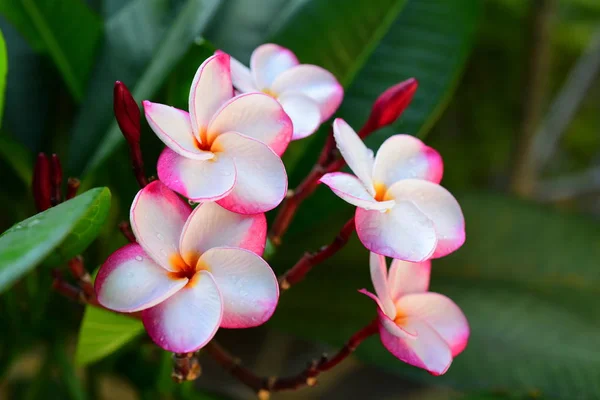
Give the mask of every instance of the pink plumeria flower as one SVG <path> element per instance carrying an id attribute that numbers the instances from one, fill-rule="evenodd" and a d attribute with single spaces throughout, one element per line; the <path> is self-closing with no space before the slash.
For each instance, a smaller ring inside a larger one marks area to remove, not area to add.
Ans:
<path id="1" fill-rule="evenodd" d="M 235 87 L 240 93 L 261 92 L 266 93 L 278 100 L 292 120 L 294 130 L 292 140 L 300 139 L 311 135 L 320 125 L 324 121 L 330 118 L 338 108 L 343 98 L 343 88 L 332 74 L 319 66 L 304 64 L 300 64 L 294 53 L 290 50 L 274 44 L 264 44 L 255 49 L 251 56 L 249 68 L 232 58 L 231 63 L 232 80 Z"/>
<path id="2" fill-rule="evenodd" d="M 145 114 L 150 126 L 161 140 L 168 146 L 161 154 L 158 163 L 158 176 L 169 188 L 195 201 L 216 201 L 226 209 L 240 213 L 249 214 L 264 212 L 274 208 L 282 201 L 287 191 L 287 176 L 280 156 L 288 146 L 293 130 L 291 121 L 278 102 L 264 93 L 253 93 L 234 97 L 231 80 L 229 56 L 222 52 L 207 59 L 199 68 L 192 83 L 189 98 L 189 113 L 169 106 L 144 101 Z"/>
<path id="3" fill-rule="evenodd" d="M 384 142 L 374 158 L 372 151 L 366 147 L 354 130 L 343 119 L 335 119 L 333 127 L 337 146 L 346 162 L 355 175 L 340 172 L 328 173 L 319 180 L 329 186 L 337 196 L 357 207 L 355 221 L 357 233 L 364 246 L 371 251 L 394 258 L 415 262 L 444 256 L 458 249 L 465 241 L 464 219 L 460 206 L 452 195 L 437 183 L 441 181 L 443 170 L 442 159 L 437 152 L 410 135 L 393 135 Z"/>
<path id="4" fill-rule="evenodd" d="M 201 203 L 192 211 L 189 205 L 159 181 L 154 181 L 139 192 L 131 206 L 131 225 L 138 243 L 127 245 L 113 253 L 102 266 L 96 278 L 95 287 L 99 303 L 109 309 L 121 312 L 142 311 L 143 324 L 153 341 L 166 350 L 179 353 L 195 351 L 211 340 L 218 328 L 247 328 L 262 324 L 271 317 L 277 304 L 279 293 L 276 277 L 270 267 L 261 257 L 266 242 L 266 222 L 264 214 L 244 215 L 233 213 L 212 202 Z"/>
<path id="5" fill-rule="evenodd" d="M 374 299 L 378 305 L 379 332 L 382 343 L 394 356 L 407 363 L 426 370 L 435 375 L 445 374 L 454 358 L 465 349 L 471 332 L 465 315 L 453 301 L 441 294 L 428 292 L 430 276 L 431 262 L 413 263 L 393 259 L 388 276 L 385 257 L 371 252 L 370 259 L 371 275 L 376 294 L 375 296 L 364 289 L 360 291 Z"/>

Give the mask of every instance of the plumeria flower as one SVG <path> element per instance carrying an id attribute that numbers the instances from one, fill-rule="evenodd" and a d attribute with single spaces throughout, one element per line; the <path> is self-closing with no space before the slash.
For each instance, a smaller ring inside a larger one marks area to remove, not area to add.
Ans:
<path id="1" fill-rule="evenodd" d="M 343 97 L 343 88 L 332 74 L 319 66 L 304 64 L 300 64 L 294 53 L 290 50 L 274 44 L 264 44 L 255 49 L 251 56 L 249 68 L 233 58 L 231 60 L 231 70 L 233 83 L 236 89 L 242 93 L 263 92 L 277 99 L 292 120 L 294 130 L 292 140 L 300 139 L 308 136 L 314 132 L 322 122 L 330 118 L 340 105 Z"/>
<path id="2" fill-rule="evenodd" d="M 287 176 L 280 156 L 288 146 L 293 130 L 291 121 L 278 102 L 264 93 L 252 93 L 234 97 L 231 80 L 229 55 L 220 53 L 207 59 L 199 68 L 192 83 L 189 98 L 189 113 L 169 106 L 144 101 L 145 115 L 151 127 L 160 139 L 168 146 L 161 154 L 158 163 L 158 176 L 169 188 L 195 201 L 216 201 L 226 209 L 240 213 L 249 214 L 264 212 L 276 207 L 283 199 L 287 190 Z"/>
<path id="3" fill-rule="evenodd" d="M 355 175 L 339 172 L 325 174 L 320 181 L 329 186 L 337 196 L 357 207 L 355 218 L 356 229 L 360 240 L 367 249 L 376 253 L 398 259 L 415 262 L 444 256 L 458 249 L 465 241 L 464 219 L 461 209 L 454 197 L 445 189 L 438 184 L 441 180 L 443 171 L 442 159 L 437 152 L 410 135 L 393 135 L 384 142 L 374 158 L 372 151 L 366 147 L 354 130 L 343 120 L 335 119 L 333 127 L 337 146 L 346 162 Z"/>
<path id="4" fill-rule="evenodd" d="M 142 311 L 142 320 L 151 339 L 166 350 L 179 353 L 194 351 L 204 346 L 214 335 L 219 327 L 230 328 L 245 328 L 257 326 L 268 320 L 275 310 L 279 294 L 277 279 L 269 266 L 260 256 L 264 249 L 266 238 L 266 222 L 264 214 L 244 215 L 233 213 L 212 202 L 201 203 L 192 211 L 189 205 L 159 181 L 154 181 L 139 192 L 132 205 L 130 214 L 131 226 L 138 243 L 126 245 L 111 255 L 100 269 L 95 282 L 95 287 L 99 303 L 109 309 L 121 312 Z"/>
<path id="5" fill-rule="evenodd" d="M 388 276 L 385 257 L 371 252 L 370 259 L 370 268 L 372 280 L 376 295 L 370 293 L 364 289 L 360 291 L 375 300 L 378 306 L 378 317 L 380 338 L 383 344 L 394 356 L 407 363 L 426 370 L 435 375 L 445 374 L 454 358 L 465 349 L 470 333 L 469 326 L 465 316 L 460 309 L 452 300 L 440 294 L 428 292 L 430 276 L 431 262 L 413 263 L 393 259 Z"/>

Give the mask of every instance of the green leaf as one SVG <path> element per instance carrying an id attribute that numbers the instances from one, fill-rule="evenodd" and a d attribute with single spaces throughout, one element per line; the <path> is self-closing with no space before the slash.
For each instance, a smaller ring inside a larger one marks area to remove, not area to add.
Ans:
<path id="1" fill-rule="evenodd" d="M 33 171 L 32 157 L 29 151 L 22 145 L 5 134 L 0 136 L 0 155 L 14 170 L 26 186 L 29 187 L 31 183 Z"/>
<path id="2" fill-rule="evenodd" d="M 76 364 L 80 366 L 86 365 L 99 360 L 109 355 L 117 350 L 144 331 L 144 327 L 141 321 L 126 315 L 119 314 L 95 307 L 88 306 L 86 308 L 79 334 L 75 358 Z"/>
<path id="3" fill-rule="evenodd" d="M 117 125 L 112 116 L 112 88 L 116 80 L 123 81 L 132 91 L 133 96 L 139 101 L 151 98 L 164 83 L 172 69 L 186 53 L 188 49 L 200 35 L 219 4 L 219 0 L 188 0 L 184 1 L 154 0 L 135 0 L 123 7 L 106 22 L 103 52 L 90 84 L 90 89 L 75 123 L 69 155 L 69 171 L 80 176 L 82 171 L 90 172 L 106 159 L 118 146 L 124 142 Z"/>
<path id="4" fill-rule="evenodd" d="M 78 254 L 86 248 L 97 235 L 108 214 L 110 203 L 110 191 L 106 188 L 95 188 L 83 194 L 29 218 L 15 225 L 0 236 L 0 292 L 7 288 L 22 276 L 46 259 L 47 264 L 56 264 L 67 260 Z"/>
<path id="5" fill-rule="evenodd" d="M 385 351 L 378 338 L 372 338 L 359 348 L 358 355 L 368 362 L 422 380 L 469 390 L 501 390 L 513 393 L 539 393 L 546 398 L 567 398 L 594 399 L 600 397 L 600 354 L 589 350 L 600 347 L 599 283 L 598 262 L 600 258 L 600 224 L 583 216 L 566 214 L 521 201 L 487 194 L 471 194 L 458 197 L 465 214 L 467 230 L 467 243 L 455 254 L 433 262 L 431 290 L 449 296 L 463 309 L 471 326 L 471 337 L 466 351 L 457 357 L 446 375 L 434 378 L 419 370 L 404 365 Z M 324 340 L 336 345 L 342 344 L 354 331 L 374 317 L 375 310 L 372 301 L 355 292 L 362 287 L 371 288 L 366 251 L 355 237 L 345 250 L 314 270 L 306 279 L 283 296 L 273 321 L 276 326 L 309 339 Z M 328 228 L 308 238 L 304 235 L 294 235 L 288 239 L 301 248 L 314 248 L 334 238 L 335 228 Z M 284 248 L 279 253 L 275 266 L 291 265 L 296 256 Z"/>
<path id="6" fill-rule="evenodd" d="M 35 49 L 49 53 L 63 77 L 75 99 L 79 100 L 83 98 L 84 91 L 88 76 L 94 60 L 94 54 L 97 43 L 101 35 L 101 25 L 99 19 L 87 6 L 82 0 L 15 0 L 0 3 L 0 14 L 4 15 L 21 33 Z"/>
<path id="7" fill-rule="evenodd" d="M 375 133 L 369 143 L 376 148 L 391 134 L 405 132 L 424 137 L 439 117 L 446 106 L 456 87 L 475 39 L 478 25 L 482 10 L 482 1 L 458 0 L 451 2 L 444 0 L 408 0 L 407 4 L 346 94 L 345 101 L 339 111 L 339 116 L 358 129 L 367 119 L 374 101 L 384 90 L 396 83 L 412 77 L 418 78 L 419 87 L 410 106 L 394 126 Z"/>
<path id="8" fill-rule="evenodd" d="M 5 40 L 3 35 L 0 30 L 0 123 L 1 125 L 4 108 L 4 102 L 6 86 L 6 79 L 8 71 L 8 58 Z"/>

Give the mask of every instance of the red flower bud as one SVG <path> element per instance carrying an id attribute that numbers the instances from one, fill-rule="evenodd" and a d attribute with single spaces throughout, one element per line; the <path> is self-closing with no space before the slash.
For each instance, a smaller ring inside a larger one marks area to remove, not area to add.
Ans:
<path id="1" fill-rule="evenodd" d="M 126 140 L 130 143 L 138 143 L 140 139 L 140 111 L 138 105 L 126 86 L 126 85 L 119 81 L 116 81 L 114 87 L 114 101 L 113 105 L 114 109 L 114 113 L 119 126 Z"/>
<path id="2" fill-rule="evenodd" d="M 410 103 L 419 84 L 415 78 L 410 78 L 389 88 L 381 94 L 375 102 L 372 109 L 371 114 L 367 122 L 360 131 L 359 135 L 363 138 L 374 131 L 381 128 L 389 125 L 396 121 Z"/>
<path id="3" fill-rule="evenodd" d="M 33 194 L 37 210 L 40 212 L 45 210 L 51 207 L 51 189 L 50 166 L 48 158 L 44 153 L 39 153 L 37 159 L 34 169 L 32 187 Z"/>
<path id="4" fill-rule="evenodd" d="M 61 202 L 61 189 L 63 173 L 59 157 L 55 154 L 52 154 L 51 161 L 51 175 L 50 179 L 51 185 L 51 202 L 52 206 L 54 206 Z"/>

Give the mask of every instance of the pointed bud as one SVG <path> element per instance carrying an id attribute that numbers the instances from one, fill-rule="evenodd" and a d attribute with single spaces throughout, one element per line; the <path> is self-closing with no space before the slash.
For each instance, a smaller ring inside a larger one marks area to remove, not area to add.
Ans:
<path id="1" fill-rule="evenodd" d="M 37 159 L 34 169 L 32 187 L 33 194 L 37 210 L 40 212 L 45 210 L 51 207 L 51 189 L 50 166 L 48 158 L 44 153 L 39 153 Z"/>
<path id="2" fill-rule="evenodd" d="M 114 113 L 119 126 L 126 140 L 130 143 L 138 143 L 140 139 L 140 110 L 135 100 L 126 86 L 126 85 L 119 81 L 116 81 L 114 87 L 114 101 L 113 105 L 114 109 Z"/>
<path id="3" fill-rule="evenodd" d="M 61 202 L 62 193 L 61 188 L 63 175 L 60 160 L 57 154 L 52 154 L 51 161 L 51 181 L 50 179 L 52 189 L 51 194 L 51 203 L 53 207 Z"/>
<path id="4" fill-rule="evenodd" d="M 414 78 L 410 78 L 389 88 L 381 94 L 375 102 L 372 109 L 371 114 L 367 122 L 359 132 L 360 137 L 364 138 L 374 131 L 391 124 L 396 121 L 408 106 L 412 100 L 418 86 L 418 81 Z"/>

